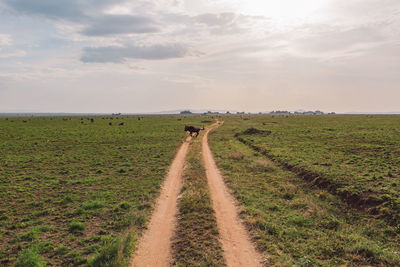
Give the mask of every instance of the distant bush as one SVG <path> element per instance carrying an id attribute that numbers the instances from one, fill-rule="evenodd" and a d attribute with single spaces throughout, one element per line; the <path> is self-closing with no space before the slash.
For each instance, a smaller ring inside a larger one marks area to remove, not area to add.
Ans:
<path id="1" fill-rule="evenodd" d="M 272 132 L 269 130 L 260 130 L 252 127 L 247 129 L 241 134 L 250 135 L 270 135 Z"/>

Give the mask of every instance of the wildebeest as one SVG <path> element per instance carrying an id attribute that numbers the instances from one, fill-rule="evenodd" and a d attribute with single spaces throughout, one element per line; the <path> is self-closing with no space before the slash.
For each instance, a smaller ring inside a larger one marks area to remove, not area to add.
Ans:
<path id="1" fill-rule="evenodd" d="M 204 130 L 204 126 L 202 129 L 192 126 L 185 126 L 184 131 L 189 131 L 190 133 L 190 135 L 191 137 L 194 132 L 196 135 L 195 134 L 196 138 L 199 134 L 200 130 Z"/>
<path id="2" fill-rule="evenodd" d="M 118 124 L 120 125 L 118 126 L 123 126 L 124 124 L 124 122 L 122 122 Z"/>

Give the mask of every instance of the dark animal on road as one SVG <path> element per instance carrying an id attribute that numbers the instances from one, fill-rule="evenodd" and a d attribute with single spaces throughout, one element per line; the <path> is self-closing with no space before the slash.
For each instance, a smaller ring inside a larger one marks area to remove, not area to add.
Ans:
<path id="1" fill-rule="evenodd" d="M 204 128 L 202 129 L 192 126 L 185 126 L 184 132 L 185 131 L 191 132 L 190 133 L 190 135 L 191 137 L 194 132 L 196 135 L 195 134 L 196 138 L 199 134 L 200 130 L 204 130 Z"/>

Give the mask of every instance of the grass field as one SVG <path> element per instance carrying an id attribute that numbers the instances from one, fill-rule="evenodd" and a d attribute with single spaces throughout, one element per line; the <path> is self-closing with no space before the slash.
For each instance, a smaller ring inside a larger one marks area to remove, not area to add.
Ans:
<path id="1" fill-rule="evenodd" d="M 242 208 L 241 214 L 260 250 L 267 253 L 272 264 L 285 266 L 293 264 L 305 265 L 400 265 L 400 259 L 400 231 L 398 217 L 399 182 L 400 116 L 303 116 L 293 117 L 252 116 L 248 117 L 224 117 L 225 123 L 210 136 L 210 144 L 220 169 Z"/>
<path id="2" fill-rule="evenodd" d="M 267 257 L 270 264 L 278 266 L 336 266 L 347 265 L 400 266 L 400 116 L 287 116 L 245 115 L 241 116 L 223 116 L 224 123 L 209 136 L 212 151 L 228 186 L 238 201 L 241 216 L 259 250 Z M 146 116 L 139 119 L 135 117 L 95 117 L 0 118 L 0 266 L 126 266 L 140 234 L 145 227 L 169 165 L 186 134 L 182 129 L 185 124 L 200 126 L 212 124 L 213 118 L 197 116 Z M 174 266 L 221 266 L 225 265 L 201 155 L 201 137 L 191 140 L 185 164 L 182 193 L 178 201 L 178 225 L 172 244 Z"/>
<path id="3" fill-rule="evenodd" d="M 82 265 L 97 266 L 101 263 L 121 265 L 126 265 L 127 259 L 136 244 L 138 235 L 145 225 L 152 208 L 153 201 L 159 192 L 160 184 L 177 149 L 185 136 L 182 126 L 186 123 L 200 126 L 201 117 L 148 117 L 139 120 L 135 117 L 104 118 L 100 117 L 81 117 L 5 118 L 0 118 L 0 266 L 28 266 L 29 262 L 52 265 Z"/>
<path id="4" fill-rule="evenodd" d="M 400 116 L 338 116 L 310 117 L 305 116 L 301 117 L 279 117 L 255 118 L 250 121 L 244 121 L 240 124 L 243 130 L 251 128 L 260 129 L 260 133 L 250 134 L 239 131 L 235 137 L 255 149 L 263 153 L 305 178 L 339 196 L 348 203 L 367 210 L 373 214 L 379 214 L 388 218 L 392 223 L 398 224 L 400 220 Z"/>

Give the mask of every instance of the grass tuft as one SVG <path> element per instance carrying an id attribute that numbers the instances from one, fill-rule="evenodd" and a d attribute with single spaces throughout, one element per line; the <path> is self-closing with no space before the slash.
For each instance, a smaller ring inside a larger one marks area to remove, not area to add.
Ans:
<path id="1" fill-rule="evenodd" d="M 26 249 L 20 252 L 20 254 L 19 254 L 16 262 L 15 267 L 42 267 L 46 266 L 46 265 L 42 258 L 35 250 L 30 248 L 31 249 Z"/>
<path id="2" fill-rule="evenodd" d="M 85 229 L 85 227 L 86 227 L 84 223 L 76 221 L 72 222 L 68 225 L 68 232 L 72 233 L 76 235 L 81 235 Z"/>

